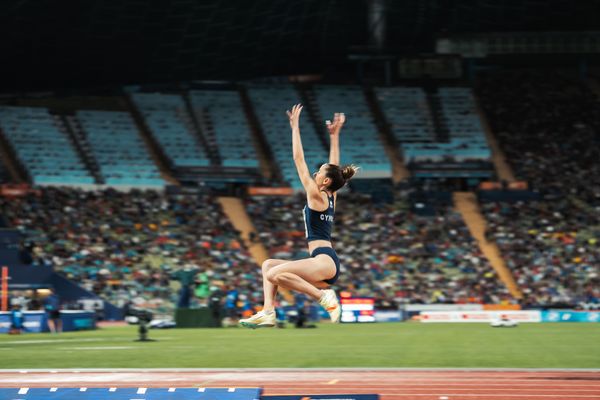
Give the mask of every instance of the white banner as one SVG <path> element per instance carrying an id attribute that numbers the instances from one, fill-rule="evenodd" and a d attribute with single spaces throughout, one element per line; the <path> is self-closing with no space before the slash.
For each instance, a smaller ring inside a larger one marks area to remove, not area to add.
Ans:
<path id="1" fill-rule="evenodd" d="M 483 305 L 479 304 L 408 304 L 403 306 L 403 309 L 408 312 L 413 312 L 418 311 L 422 312 L 427 311 L 477 311 L 483 310 Z"/>
<path id="2" fill-rule="evenodd" d="M 426 323 L 445 322 L 453 322 L 466 323 L 477 322 L 488 323 L 503 318 L 507 318 L 519 322 L 541 322 L 541 311 L 514 311 L 508 310 L 506 311 L 429 311 L 420 313 L 421 321 Z"/>

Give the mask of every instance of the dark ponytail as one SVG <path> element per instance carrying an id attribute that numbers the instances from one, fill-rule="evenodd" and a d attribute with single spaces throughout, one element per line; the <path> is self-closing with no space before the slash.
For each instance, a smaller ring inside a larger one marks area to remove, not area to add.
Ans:
<path id="1" fill-rule="evenodd" d="M 346 181 L 350 180 L 355 174 L 358 170 L 358 167 L 353 165 L 347 165 L 343 167 L 341 172 L 344 179 Z"/>
<path id="2" fill-rule="evenodd" d="M 326 176 L 332 180 L 328 188 L 331 192 L 335 192 L 340 189 L 355 175 L 359 168 L 353 164 L 342 167 L 334 164 L 328 164 Z"/>

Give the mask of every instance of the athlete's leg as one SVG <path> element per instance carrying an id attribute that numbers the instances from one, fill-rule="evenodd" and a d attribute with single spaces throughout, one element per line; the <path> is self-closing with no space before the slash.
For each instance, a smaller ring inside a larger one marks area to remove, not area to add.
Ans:
<path id="1" fill-rule="evenodd" d="M 289 262 L 288 260 L 276 259 L 267 259 L 262 263 L 262 267 L 263 287 L 264 295 L 263 310 L 268 312 L 274 310 L 274 303 L 278 288 L 272 282 L 267 279 L 267 273 L 273 268 L 279 265 Z"/>
<path id="2" fill-rule="evenodd" d="M 275 327 L 275 314 L 272 310 L 274 300 L 278 286 L 281 286 L 308 294 L 326 308 L 330 315 L 333 322 L 339 322 L 340 308 L 334 292 L 330 290 L 322 291 L 318 287 L 327 287 L 326 283 L 322 281 L 335 275 L 335 264 L 330 257 L 320 255 L 314 258 L 288 262 L 281 260 L 268 260 L 263 263 L 263 285 L 265 301 L 263 310 L 249 318 L 240 320 L 242 326 L 252 328 Z"/>
<path id="3" fill-rule="evenodd" d="M 319 256 L 289 262 L 272 267 L 266 274 L 266 278 L 275 286 L 280 286 L 306 294 L 316 300 L 320 300 L 323 293 L 317 286 L 323 287 L 322 280 L 329 279 L 335 275 L 336 271 L 336 267 L 332 258 L 326 255 L 317 255 Z"/>
<path id="4" fill-rule="evenodd" d="M 254 329 L 257 328 L 270 327 L 274 327 L 276 323 L 276 318 L 274 310 L 274 301 L 277 293 L 278 287 L 267 279 L 267 275 L 270 270 L 278 265 L 284 264 L 288 262 L 287 260 L 275 259 L 267 259 L 262 264 L 263 289 L 264 295 L 263 310 L 255 314 L 248 318 L 242 319 L 238 322 L 243 326 Z"/>

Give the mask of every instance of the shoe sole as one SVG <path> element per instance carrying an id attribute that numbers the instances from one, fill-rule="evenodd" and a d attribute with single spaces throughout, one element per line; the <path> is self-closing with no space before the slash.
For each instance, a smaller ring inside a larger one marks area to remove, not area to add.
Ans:
<path id="1" fill-rule="evenodd" d="M 335 319 L 337 320 L 332 320 L 332 323 L 340 323 L 341 319 L 341 312 L 340 315 Z"/>
<path id="2" fill-rule="evenodd" d="M 337 308 L 339 309 L 340 313 L 336 319 L 337 320 L 332 320 L 330 317 L 330 319 L 332 323 L 340 323 L 341 319 L 341 305 L 339 304 L 339 300 L 337 300 L 337 296 L 335 295 L 335 291 L 332 289 L 326 289 L 325 291 L 333 292 L 334 296 L 336 297 L 337 303 Z M 331 315 L 330 316 L 331 318 Z"/>
<path id="3" fill-rule="evenodd" d="M 244 322 L 240 322 L 240 326 L 241 325 L 244 327 L 252 329 L 263 328 L 268 328 L 276 326 L 273 324 L 255 324 Z"/>

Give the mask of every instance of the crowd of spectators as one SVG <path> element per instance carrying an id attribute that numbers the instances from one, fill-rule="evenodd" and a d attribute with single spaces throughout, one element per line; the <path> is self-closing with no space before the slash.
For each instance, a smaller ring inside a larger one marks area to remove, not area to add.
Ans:
<path id="1" fill-rule="evenodd" d="M 533 307 L 597 307 L 600 300 L 600 214 L 592 215 L 568 199 L 561 199 L 552 201 L 539 201 L 508 203 L 504 202 L 482 204 L 482 208 L 488 223 L 488 239 L 497 243 L 507 264 L 524 295 L 523 305 Z"/>
<path id="2" fill-rule="evenodd" d="M 479 98 L 502 149 L 517 178 L 528 181 L 532 188 L 550 196 L 574 195 L 590 205 L 600 206 L 600 112 L 600 102 L 597 95 L 582 81 L 568 78 L 557 72 L 527 71 L 501 71 L 482 76 L 478 86 Z"/>
<path id="3" fill-rule="evenodd" d="M 245 199 L 246 210 L 254 225 L 256 232 L 252 239 L 263 244 L 272 258 L 285 259 L 295 259 L 309 257 L 306 244 L 304 223 L 302 215 L 302 209 L 306 201 L 304 194 L 299 193 L 293 196 L 283 196 L 249 197 Z"/>
<path id="4" fill-rule="evenodd" d="M 336 207 L 335 224 L 332 240 L 341 262 L 341 277 L 335 285 L 341 290 L 360 296 L 376 297 L 379 307 L 395 307 L 403 303 L 500 303 L 511 299 L 507 291 L 471 236 L 461 216 L 449 206 L 439 206 L 435 216 L 421 216 L 411 211 L 408 202 L 401 196 L 391 204 L 373 202 L 370 196 L 353 193 L 339 196 Z M 304 194 L 293 197 L 256 197 L 247 200 L 246 206 L 258 230 L 258 235 L 267 248 L 271 257 L 287 259 L 308 256 L 301 211 L 306 201 Z"/>
<path id="5" fill-rule="evenodd" d="M 259 270 L 244 246 L 239 235 L 224 214 L 215 198 L 209 195 L 170 195 L 149 191 L 118 192 L 113 190 L 93 191 L 49 188 L 22 198 L 0 198 L 0 209 L 7 225 L 22 231 L 28 241 L 34 264 L 52 264 L 56 269 L 85 288 L 118 306 L 123 306 L 131 301 L 134 306 L 156 310 L 159 314 L 171 312 L 177 302 L 179 284 L 175 281 L 182 270 L 197 270 L 212 288 L 224 293 L 234 286 L 242 299 L 262 296 Z M 210 294 L 205 290 L 204 297 Z"/>
<path id="6" fill-rule="evenodd" d="M 540 194 L 540 200 L 526 203 L 490 203 L 482 206 L 489 224 L 488 237 L 498 243 L 503 255 L 525 295 L 524 303 L 528 305 L 541 305 L 597 307 L 600 300 L 600 179 L 600 105 L 598 97 L 585 82 L 567 78 L 558 72 L 528 71 L 501 71 L 485 76 L 480 80 L 479 97 L 501 146 L 517 178 L 528 181 L 532 189 Z"/>

